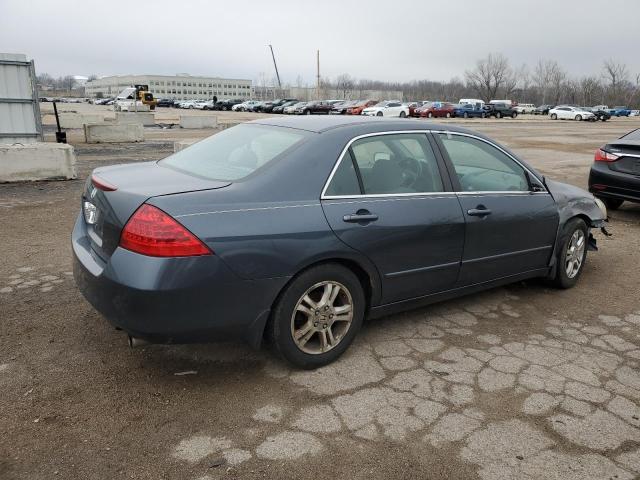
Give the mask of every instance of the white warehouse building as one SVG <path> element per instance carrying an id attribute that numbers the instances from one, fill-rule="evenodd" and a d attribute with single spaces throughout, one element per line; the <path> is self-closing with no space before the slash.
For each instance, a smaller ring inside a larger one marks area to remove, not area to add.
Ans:
<path id="1" fill-rule="evenodd" d="M 108 76 L 87 82 L 85 86 L 85 94 L 89 97 L 114 97 L 124 89 L 136 85 L 148 85 L 155 98 L 184 99 L 201 99 L 205 100 L 212 99 L 215 95 L 219 100 L 226 99 L 252 99 L 252 81 L 244 79 L 232 79 L 216 77 L 194 76 L 187 74 L 179 74 L 174 76 L 162 75 L 128 75 Z"/>

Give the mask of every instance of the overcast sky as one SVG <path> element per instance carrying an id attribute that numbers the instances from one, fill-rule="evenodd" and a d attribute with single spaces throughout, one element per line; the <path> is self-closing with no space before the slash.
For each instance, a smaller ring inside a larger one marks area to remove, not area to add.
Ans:
<path id="1" fill-rule="evenodd" d="M 515 67 L 527 62 L 531 66 L 540 58 L 556 59 L 573 75 L 600 73 L 603 60 L 610 57 L 626 63 L 632 73 L 640 73 L 640 29 L 637 24 L 640 13 L 640 1 L 632 0 L 360 0 L 330 0 L 307 2 L 303 0 L 154 0 L 150 2 L 110 0 L 0 0 L 0 52 L 23 53 L 35 60 L 38 73 L 85 75 L 105 75 L 134 73 L 173 74 L 181 72 L 258 80 L 262 72 L 270 78 L 274 76 L 268 44 L 273 44 L 283 83 L 295 84 L 299 74 L 309 85 L 315 82 L 315 51 L 320 50 L 321 75 L 329 78 L 346 72 L 356 78 L 402 81 L 417 79 L 443 80 L 462 75 L 477 59 L 491 52 L 504 53 Z"/>

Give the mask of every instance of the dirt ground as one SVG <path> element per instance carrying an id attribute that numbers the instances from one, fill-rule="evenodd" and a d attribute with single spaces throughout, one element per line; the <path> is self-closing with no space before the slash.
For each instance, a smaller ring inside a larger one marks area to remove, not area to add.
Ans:
<path id="1" fill-rule="evenodd" d="M 521 283 L 367 323 L 350 351 L 335 364 L 313 372 L 294 371 L 267 350 L 254 351 L 242 345 L 158 346 L 130 349 L 122 332 L 116 331 L 86 303 L 76 288 L 71 273 L 70 231 L 79 209 L 79 195 L 88 172 L 100 165 L 162 158 L 173 151 L 173 141 L 208 136 L 212 131 L 146 128 L 143 144 L 86 145 L 77 130 L 68 134 L 79 158 L 77 181 L 0 184 L 0 479 L 216 479 L 220 478 L 375 479 L 633 479 L 640 475 L 640 205 L 627 204 L 611 213 L 610 238 L 596 234 L 600 251 L 591 252 L 578 286 L 562 292 L 535 281 Z M 614 119 L 606 123 L 553 122 L 547 119 L 524 116 L 518 119 L 453 121 L 483 132 L 508 146 L 550 177 L 585 187 L 594 150 L 604 142 L 640 126 L 639 119 Z M 157 116 L 170 121 L 184 112 L 160 109 Z M 54 134 L 47 104 L 43 104 L 48 139 Z M 224 113 L 221 120 L 249 119 L 255 115 Z M 66 109 L 98 109 L 92 106 L 71 104 Z"/>

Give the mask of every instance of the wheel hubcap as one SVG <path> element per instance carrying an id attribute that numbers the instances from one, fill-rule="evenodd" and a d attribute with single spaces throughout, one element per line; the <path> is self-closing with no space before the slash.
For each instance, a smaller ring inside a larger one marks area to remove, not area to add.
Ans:
<path id="1" fill-rule="evenodd" d="M 579 272 L 583 262 L 585 247 L 585 236 L 583 230 L 576 230 L 573 234 L 567 247 L 565 258 L 565 269 L 568 278 L 574 278 Z"/>
<path id="2" fill-rule="evenodd" d="M 291 319 L 291 333 L 296 346 L 302 351 L 309 354 L 319 354 L 324 353 L 332 349 L 340 343 L 350 328 L 353 318 L 353 301 L 350 293 L 344 285 L 333 281 L 324 281 L 316 284 L 309 288 L 301 297 L 297 303 Z"/>

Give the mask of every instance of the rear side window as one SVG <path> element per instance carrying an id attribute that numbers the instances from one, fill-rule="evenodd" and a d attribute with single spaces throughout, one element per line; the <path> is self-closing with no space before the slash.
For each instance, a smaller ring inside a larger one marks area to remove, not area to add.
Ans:
<path id="1" fill-rule="evenodd" d="M 292 129 L 251 124 L 243 124 L 220 132 L 160 161 L 160 164 L 194 175 L 208 179 L 230 181 L 240 180 L 273 161 L 304 140 L 308 133 Z"/>
<path id="2" fill-rule="evenodd" d="M 327 195 L 348 195 L 342 191 L 349 191 L 350 195 L 359 194 L 358 174 L 362 182 L 363 194 L 368 195 L 443 192 L 443 185 L 436 159 L 425 134 L 391 134 L 363 138 L 354 142 L 343 158 L 326 192 Z"/>

